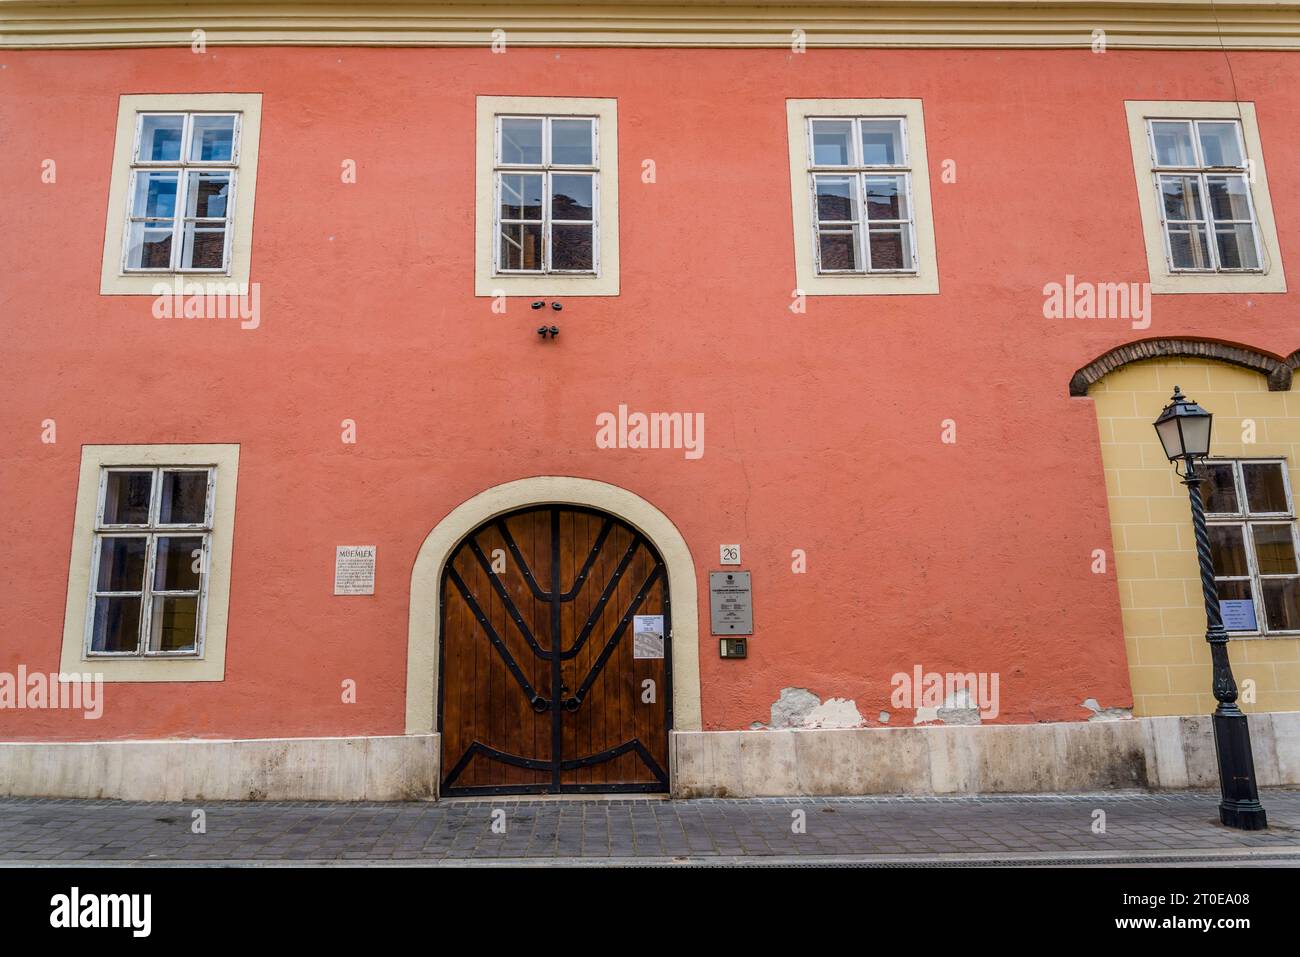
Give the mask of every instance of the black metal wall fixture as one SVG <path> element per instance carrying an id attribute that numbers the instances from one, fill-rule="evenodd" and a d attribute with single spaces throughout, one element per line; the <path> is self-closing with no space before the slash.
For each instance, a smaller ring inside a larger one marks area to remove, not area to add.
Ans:
<path id="1" fill-rule="evenodd" d="M 555 325 L 547 326 L 543 325 L 536 330 L 539 337 L 545 342 L 547 338 L 554 339 L 559 333 L 559 328 Z M 531 307 L 534 311 L 542 309 L 546 306 L 546 302 L 542 300 L 532 301 Z M 553 311 L 562 311 L 563 307 L 559 301 L 554 301 L 550 304 Z"/>

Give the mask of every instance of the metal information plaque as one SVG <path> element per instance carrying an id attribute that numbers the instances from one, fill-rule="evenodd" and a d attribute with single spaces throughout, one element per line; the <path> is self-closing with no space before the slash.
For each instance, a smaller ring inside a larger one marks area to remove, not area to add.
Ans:
<path id="1" fill-rule="evenodd" d="M 752 600 L 750 572 L 746 571 L 710 572 L 710 594 L 711 630 L 713 635 L 752 635 Z"/>

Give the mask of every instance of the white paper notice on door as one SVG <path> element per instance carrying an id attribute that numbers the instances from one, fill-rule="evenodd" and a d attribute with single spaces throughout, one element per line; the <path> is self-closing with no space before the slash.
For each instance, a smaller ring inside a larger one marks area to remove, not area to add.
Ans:
<path id="1" fill-rule="evenodd" d="M 635 659 L 664 659 L 664 616 L 660 615 L 634 616 L 633 655 Z"/>

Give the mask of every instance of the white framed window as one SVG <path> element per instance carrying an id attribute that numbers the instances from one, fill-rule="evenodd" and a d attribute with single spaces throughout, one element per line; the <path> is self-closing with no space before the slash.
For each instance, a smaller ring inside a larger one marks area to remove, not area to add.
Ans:
<path id="1" fill-rule="evenodd" d="M 232 216 L 238 176 L 240 113 L 175 113 L 141 112 L 137 113 L 123 252 L 123 272 L 225 272 L 229 261 Z"/>
<path id="2" fill-rule="evenodd" d="M 797 290 L 807 295 L 937 294 L 938 278 L 922 105 L 918 99 L 829 99 L 825 100 L 787 100 Z"/>
<path id="3" fill-rule="evenodd" d="M 1256 220 L 1248 182 L 1248 162 L 1239 120 L 1231 119 L 1148 119 L 1147 124 L 1155 185 L 1161 197 L 1161 213 L 1167 265 L 1171 271 L 1207 271 L 1260 270 L 1262 260 Z"/>
<path id="4" fill-rule="evenodd" d="M 595 275 L 599 270 L 599 126 L 597 117 L 497 115 L 494 157 L 496 241 L 494 269 L 496 275 L 567 273 Z"/>
<path id="5" fill-rule="evenodd" d="M 1300 632 L 1300 545 L 1286 464 L 1282 459 L 1210 460 L 1206 463 L 1207 479 L 1202 489 L 1217 589 L 1226 629 L 1234 636 L 1294 635 Z"/>
<path id="6" fill-rule="evenodd" d="M 1127 101 L 1126 109 L 1152 293 L 1286 292 L 1286 287 L 1255 109 L 1252 103 L 1189 101 Z"/>
<path id="7" fill-rule="evenodd" d="M 197 281 L 207 277 L 248 282 L 260 126 L 261 94 L 136 94 L 120 96 L 100 294 L 158 294 L 155 287 L 179 275 Z"/>
<path id="8" fill-rule="evenodd" d="M 617 107 L 613 99 L 479 96 L 477 102 L 476 238 L 475 295 L 617 295 L 619 290 L 617 144 Z"/>
<path id="9" fill-rule="evenodd" d="M 201 654 L 212 514 L 214 469 L 206 468 L 124 466 L 101 469 L 86 637 L 86 655 L 194 655 Z"/>
<path id="10" fill-rule="evenodd" d="M 239 445 L 83 445 L 74 524 L 60 669 L 65 672 L 96 671 L 107 681 L 221 681 L 224 671 Z"/>
<path id="11" fill-rule="evenodd" d="M 817 274 L 914 273 L 916 267 L 915 236 L 911 197 L 911 174 L 907 152 L 906 117 L 809 117 L 807 123 L 810 199 L 816 238 L 814 252 Z"/>

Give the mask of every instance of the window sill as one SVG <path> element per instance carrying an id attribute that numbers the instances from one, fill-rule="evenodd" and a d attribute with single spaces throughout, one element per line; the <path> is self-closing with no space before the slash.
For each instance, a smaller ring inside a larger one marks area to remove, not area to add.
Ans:
<path id="1" fill-rule="evenodd" d="M 1150 283 L 1152 294 L 1231 294 L 1254 293 L 1287 293 L 1285 277 L 1280 268 L 1266 272 L 1165 272 L 1151 277 Z"/>
<path id="2" fill-rule="evenodd" d="M 102 676 L 104 682 L 195 682 L 222 681 L 224 677 L 224 661 L 189 657 L 184 658 L 148 657 L 87 657 L 83 655 L 78 665 L 65 660 L 60 663 L 60 670 L 65 673 L 89 673 Z"/>
<path id="3" fill-rule="evenodd" d="M 136 277 L 163 278 L 198 276 L 230 277 L 230 271 L 226 269 L 178 270 L 131 269 L 118 273 L 117 279 Z"/>
<path id="4" fill-rule="evenodd" d="M 228 272 L 131 272 L 103 278 L 100 295 L 135 295 L 156 297 L 160 295 L 175 295 L 178 279 L 184 292 L 184 287 L 191 285 L 203 286 L 209 284 L 220 286 L 222 295 L 231 284 L 238 284 L 242 290 L 247 288 L 247 277 L 240 278 Z"/>
<path id="5" fill-rule="evenodd" d="M 486 276 L 476 280 L 475 295 L 481 297 L 495 297 L 501 295 L 510 297 L 545 296 L 619 296 L 618 276 L 552 273 L 531 275 L 514 274 Z"/>
<path id="6" fill-rule="evenodd" d="M 818 274 L 808 278 L 800 288 L 805 296 L 905 295 L 935 295 L 939 293 L 938 275 L 932 270 L 928 272 L 908 273 L 832 273 Z"/>
<path id="7" fill-rule="evenodd" d="M 916 278 L 919 274 L 915 271 L 906 271 L 898 270 L 894 271 L 882 270 L 869 272 L 853 271 L 820 271 L 816 274 L 816 278 L 848 278 L 865 279 L 888 278 Z"/>
<path id="8" fill-rule="evenodd" d="M 136 653 L 104 653 L 84 652 L 82 660 L 86 662 L 117 661 L 132 661 L 137 662 L 160 661 L 202 661 L 203 655 L 190 652 L 158 652 L 141 655 Z"/>

